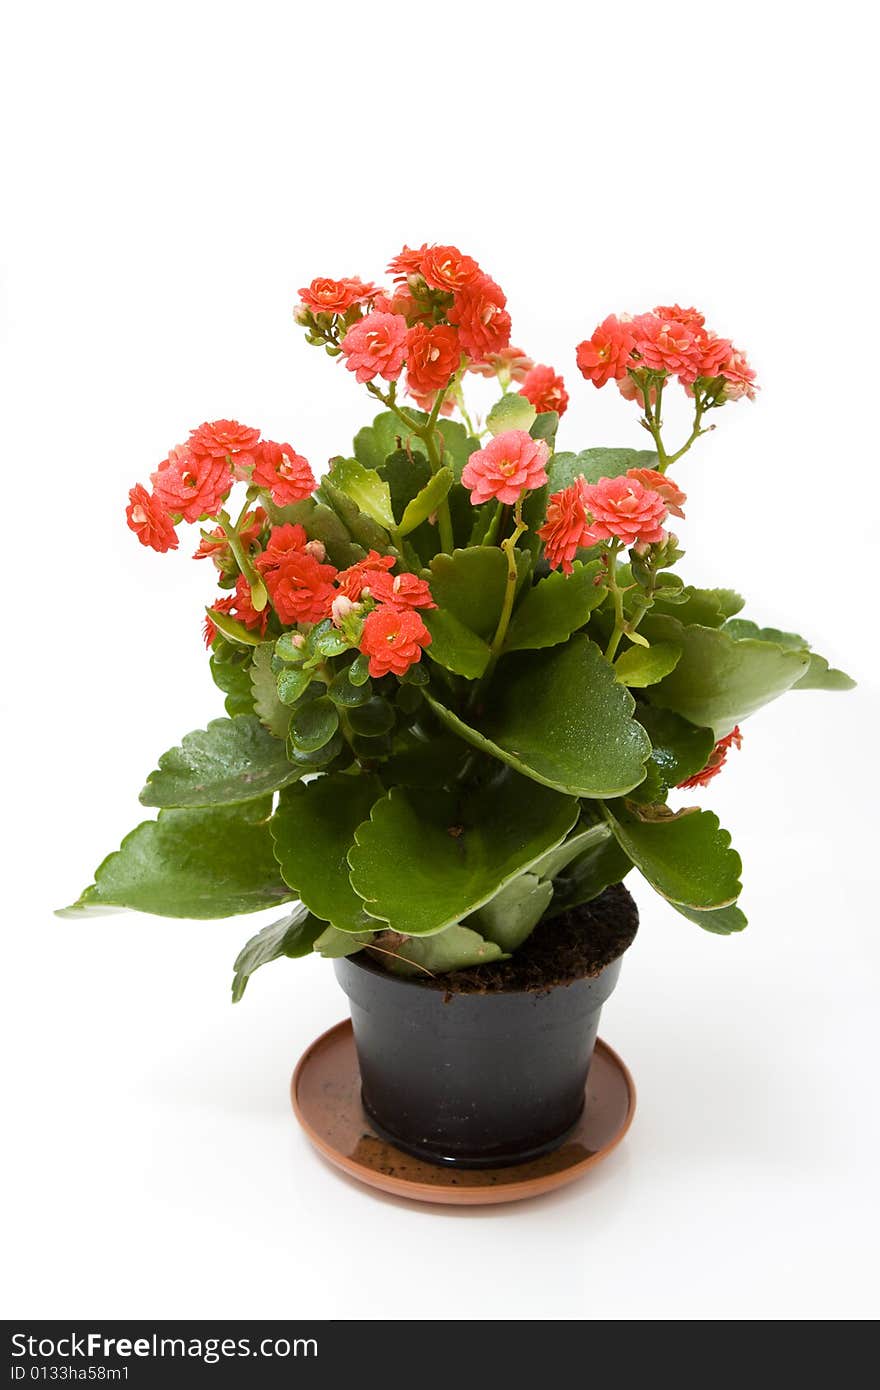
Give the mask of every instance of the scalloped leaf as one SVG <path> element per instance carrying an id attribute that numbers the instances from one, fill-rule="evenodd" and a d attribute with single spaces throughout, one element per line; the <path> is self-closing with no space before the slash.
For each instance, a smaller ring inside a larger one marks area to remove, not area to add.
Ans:
<path id="1" fill-rule="evenodd" d="M 282 957 L 298 958 L 311 953 L 315 939 L 325 930 L 327 924 L 314 916 L 299 902 L 286 917 L 265 927 L 248 941 L 239 953 L 234 964 L 234 977 L 232 987 L 232 1002 L 239 1002 L 244 993 L 251 975 L 260 967 Z"/>
<path id="2" fill-rule="evenodd" d="M 452 555 L 440 554 L 431 561 L 429 581 L 433 597 L 441 610 L 452 614 L 459 622 L 484 639 L 492 639 L 501 613 L 507 579 L 507 561 L 499 547 L 476 546 L 455 550 Z"/>
<path id="3" fill-rule="evenodd" d="M 526 397 L 514 392 L 505 394 L 491 407 L 486 418 L 486 425 L 491 434 L 496 437 L 508 431 L 515 430 L 529 432 L 537 416 L 536 408 Z"/>
<path id="4" fill-rule="evenodd" d="M 480 715 L 463 718 L 444 704 L 439 691 L 426 692 L 426 698 L 440 719 L 462 738 L 539 783 L 576 796 L 593 797 L 617 796 L 641 783 L 652 747 L 644 729 L 632 716 L 636 705 L 629 691 L 616 680 L 613 667 L 585 634 L 574 634 L 565 645 L 503 657 L 495 673 Z"/>
<path id="5" fill-rule="evenodd" d="M 591 612 L 603 601 L 607 592 L 605 586 L 595 584 L 602 568 L 598 560 L 585 565 L 575 560 L 571 575 L 555 572 L 542 579 L 527 591 L 513 614 L 505 643 L 505 651 L 546 648 L 564 642 L 572 633 L 585 625 Z"/>
<path id="6" fill-rule="evenodd" d="M 295 896 L 280 875 L 273 853 L 269 826 L 271 796 L 229 807 L 161 810 L 157 820 L 142 823 L 124 839 L 120 848 L 105 859 L 96 872 L 95 883 L 85 890 L 73 909 L 100 907 L 126 908 L 175 918 L 214 919 L 252 912 L 288 902 Z"/>
<path id="7" fill-rule="evenodd" d="M 810 650 L 810 643 L 797 634 L 767 627 L 762 628 L 750 620 L 737 618 L 725 622 L 723 630 L 736 639 L 751 638 L 776 643 L 788 650 L 808 651 L 810 659 L 806 672 L 791 689 L 819 689 L 837 691 L 849 690 L 855 687 L 856 682 L 842 670 L 831 668 L 827 659 Z"/>
<path id="8" fill-rule="evenodd" d="M 737 640 L 724 630 L 700 625 L 684 625 L 674 618 L 658 617 L 651 621 L 651 640 L 669 640 L 682 647 L 682 656 L 674 671 L 658 684 L 649 688 L 646 696 L 652 703 L 674 710 L 694 724 L 712 727 L 717 738 L 724 736 L 738 723 L 795 685 L 809 668 L 809 654 L 801 650 L 787 650 L 775 643 L 748 638 Z"/>
<path id="9" fill-rule="evenodd" d="M 215 685 L 224 693 L 224 704 L 227 714 L 231 717 L 255 712 L 250 673 L 252 653 L 228 642 L 221 635 L 214 640 L 209 661 L 211 675 Z"/>
<path id="10" fill-rule="evenodd" d="M 746 917 L 737 904 L 713 910 L 699 911 L 685 907 L 680 904 L 670 904 L 682 915 L 702 928 L 714 934 L 729 935 L 743 930 L 749 924 Z"/>
<path id="11" fill-rule="evenodd" d="M 348 932 L 363 931 L 366 919 L 362 901 L 353 890 L 349 881 L 347 854 L 352 845 L 356 828 L 367 819 L 374 804 L 383 794 L 381 783 L 374 776 L 333 773 L 283 791 L 270 825 L 275 854 L 285 880 L 311 911 L 340 930 Z"/>
<path id="12" fill-rule="evenodd" d="M 375 470 L 366 468 L 356 459 L 337 458 L 333 464 L 327 481 L 352 501 L 360 511 L 386 530 L 392 530 L 395 525 L 389 485 Z"/>
<path id="13" fill-rule="evenodd" d="M 429 658 L 446 669 L 469 679 L 478 679 L 485 671 L 490 655 L 489 644 L 463 624 L 452 612 L 441 608 L 424 611 L 421 615 L 432 639 L 426 651 Z"/>
<path id="14" fill-rule="evenodd" d="M 303 771 L 292 766 L 286 756 L 284 744 L 268 733 L 255 716 L 245 715 L 230 719 L 218 719 L 210 722 L 206 729 L 188 733 L 179 745 L 160 756 L 158 769 L 151 773 L 140 795 L 141 804 L 154 807 L 197 807 L 245 802 L 279 789 L 299 778 Z"/>
<path id="15" fill-rule="evenodd" d="M 373 931 L 354 933 L 343 932 L 331 925 L 314 940 L 313 950 L 326 959 L 336 959 L 355 954 L 373 941 L 375 936 Z"/>
<path id="16" fill-rule="evenodd" d="M 580 810 L 575 800 L 541 788 L 505 770 L 481 786 L 455 792 L 426 792 L 396 787 L 373 806 L 370 820 L 358 827 L 349 857 L 351 884 L 364 901 L 367 912 L 405 935 L 431 935 L 457 923 L 495 896 L 503 886 L 561 842 L 576 821 Z"/>
<path id="17" fill-rule="evenodd" d="M 604 806 L 604 813 L 621 848 L 655 890 L 673 904 L 695 910 L 726 908 L 736 903 L 741 891 L 741 858 L 731 847 L 729 833 L 721 827 L 718 818 L 713 812 L 697 810 L 663 820 L 641 821 L 619 802 Z"/>
<path id="18" fill-rule="evenodd" d="M 281 701 L 277 686 L 277 677 L 272 668 L 274 643 L 267 640 L 255 649 L 250 674 L 254 711 L 260 721 L 273 736 L 279 739 L 287 739 L 293 710 Z"/>
<path id="19" fill-rule="evenodd" d="M 578 453 L 567 452 L 557 453 L 551 459 L 547 470 L 550 492 L 554 493 L 567 487 L 579 476 L 585 477 L 586 481 L 594 484 L 604 477 L 616 477 L 626 473 L 631 468 L 655 468 L 658 461 L 656 452 L 649 450 L 637 450 L 626 448 L 600 448 L 587 449 Z"/>

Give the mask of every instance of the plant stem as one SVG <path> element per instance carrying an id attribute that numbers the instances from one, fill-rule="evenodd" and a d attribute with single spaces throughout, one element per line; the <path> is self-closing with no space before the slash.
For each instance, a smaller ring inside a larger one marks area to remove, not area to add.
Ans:
<path id="1" fill-rule="evenodd" d="M 706 406 L 705 398 L 695 393 L 695 413 L 691 432 L 685 443 L 673 454 L 667 454 L 661 436 L 660 408 L 662 391 L 662 383 L 657 387 L 656 402 L 652 411 L 649 398 L 649 388 L 646 388 L 644 396 L 644 417 L 645 423 L 653 438 L 658 456 L 658 472 L 665 473 L 670 466 L 681 458 L 698 438 L 708 431 L 701 428 L 702 419 Z"/>
<path id="2" fill-rule="evenodd" d="M 242 545 L 237 529 L 246 514 L 248 503 L 237 521 L 234 525 L 225 510 L 220 512 L 217 519 L 242 574 L 248 582 L 251 592 L 251 601 L 255 611 L 260 612 L 267 606 L 268 598 L 266 588 L 261 577 L 254 568 Z"/>
<path id="3" fill-rule="evenodd" d="M 622 593 L 617 582 L 616 569 L 616 559 L 621 543 L 617 540 L 613 540 L 610 544 L 605 556 L 607 571 L 607 586 L 611 592 L 615 616 L 615 623 L 613 631 L 605 652 L 605 656 L 608 661 L 613 661 L 626 626 Z"/>
<path id="4" fill-rule="evenodd" d="M 501 542 L 501 548 L 506 557 L 508 570 L 502 607 L 495 633 L 490 646 L 490 656 L 485 671 L 474 689 L 471 701 L 472 705 L 478 694 L 488 682 L 502 653 L 512 613 L 518 579 L 518 571 L 516 553 L 516 546 L 520 537 L 528 528 L 522 518 L 522 499 L 518 499 L 514 508 L 514 517 L 515 523 L 513 533 Z"/>
<path id="5" fill-rule="evenodd" d="M 392 411 L 425 445 L 432 474 L 436 474 L 443 464 L 437 447 L 435 429 L 443 402 L 454 378 L 442 390 L 438 391 L 430 414 L 426 422 L 422 425 L 396 404 L 393 391 L 385 393 L 373 383 L 368 383 L 368 390 Z M 448 498 L 444 497 L 437 507 L 437 516 L 442 550 L 450 555 L 454 547 L 454 540 Z"/>

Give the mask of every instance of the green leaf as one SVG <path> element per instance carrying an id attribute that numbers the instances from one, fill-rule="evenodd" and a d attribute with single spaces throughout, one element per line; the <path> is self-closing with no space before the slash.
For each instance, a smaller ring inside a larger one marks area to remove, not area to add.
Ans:
<path id="1" fill-rule="evenodd" d="M 383 775 L 387 786 L 399 785 L 423 789 L 443 788 L 454 783 L 466 760 L 472 756 L 470 746 L 460 739 L 445 733 L 432 731 L 430 737 L 420 736 L 415 732 L 409 732 L 395 744 L 395 750 L 384 766 Z"/>
<path id="2" fill-rule="evenodd" d="M 456 483 L 460 481 L 463 470 L 471 454 L 480 448 L 480 441 L 469 435 L 466 429 L 460 422 L 447 419 L 439 419 L 436 428 L 442 441 L 441 454 L 441 463 L 452 468 Z M 423 421 L 428 417 L 422 416 Z"/>
<path id="3" fill-rule="evenodd" d="M 288 762 L 283 744 L 266 732 L 256 717 L 248 715 L 232 719 L 218 719 L 210 722 L 206 730 L 198 730 L 186 735 L 181 744 L 161 756 L 158 769 L 151 773 L 140 795 L 141 804 L 154 807 L 196 807 L 245 802 L 278 789 L 298 779 L 302 772 Z"/>
<path id="4" fill-rule="evenodd" d="M 394 515 L 399 524 L 408 505 L 431 480 L 432 475 L 430 466 L 424 453 L 394 450 L 376 470 L 389 486 Z"/>
<path id="5" fill-rule="evenodd" d="M 514 774 L 502 771 L 485 785 L 463 789 L 459 793 L 394 788 L 373 807 L 370 820 L 358 828 L 349 858 L 352 884 L 370 915 L 388 921 L 392 928 L 407 935 L 430 935 L 456 923 L 491 899 L 506 884 L 562 840 L 578 817 L 577 801 L 539 788 Z"/>
<path id="6" fill-rule="evenodd" d="M 336 959 L 354 954 L 373 941 L 375 933 L 370 931 L 355 934 L 340 931 L 332 926 L 328 926 L 324 932 L 314 940 L 313 948 L 315 952 L 328 959 Z"/>
<path id="7" fill-rule="evenodd" d="M 408 535 L 431 516 L 448 493 L 453 482 L 453 474 L 451 468 L 443 467 L 432 477 L 430 481 L 405 508 L 397 533 L 402 537 Z"/>
<path id="8" fill-rule="evenodd" d="M 631 799 L 640 802 L 663 802 L 669 790 L 705 767 L 715 746 L 715 734 L 710 728 L 698 727 L 671 711 L 640 702 L 637 706 L 636 717 L 645 728 L 653 745 L 645 781 L 631 792 Z"/>
<path id="9" fill-rule="evenodd" d="M 429 658 L 446 669 L 471 679 L 477 679 L 483 674 L 489 661 L 490 649 L 489 644 L 469 629 L 450 611 L 440 608 L 424 611 L 421 615 L 433 641 L 426 649 Z"/>
<path id="10" fill-rule="evenodd" d="M 573 861 L 585 853 L 588 849 L 611 839 L 611 829 L 603 819 L 591 825 L 583 820 L 578 823 L 573 833 L 557 847 L 532 866 L 532 871 L 541 878 L 550 879 L 556 878 Z"/>
<path id="11" fill-rule="evenodd" d="M 365 915 L 361 899 L 354 892 L 349 881 L 347 857 L 357 827 L 369 816 L 372 806 L 382 795 L 382 786 L 374 776 L 333 773 L 287 789 L 281 796 L 270 826 L 276 855 L 285 880 L 311 911 L 341 931 L 364 931 Z"/>
<path id="12" fill-rule="evenodd" d="M 126 837 L 119 850 L 103 861 L 96 873 L 95 880 L 74 906 L 78 909 L 106 906 L 131 909 L 171 917 L 202 919 L 219 918 L 256 911 L 286 902 L 294 896 L 280 874 L 274 858 L 268 825 L 271 812 L 270 796 L 232 807 L 161 810 L 157 820 L 142 823 Z"/>
<path id="13" fill-rule="evenodd" d="M 405 453 L 408 443 L 411 447 L 420 448 L 420 440 L 401 421 L 394 412 L 388 411 L 379 414 L 370 425 L 361 429 L 354 439 L 354 453 L 357 460 L 368 469 L 379 470 L 392 454 Z M 419 412 L 412 411 L 411 415 L 415 418 Z"/>
<path id="14" fill-rule="evenodd" d="M 339 708 L 351 708 L 366 704 L 371 699 L 371 686 L 366 683 L 353 683 L 350 677 L 351 667 L 347 667 L 338 673 L 333 679 L 328 689 L 328 695 Z"/>
<path id="15" fill-rule="evenodd" d="M 743 607 L 744 599 L 735 591 L 727 589 L 703 589 L 687 586 L 683 590 L 682 601 L 664 598 L 662 590 L 655 594 L 654 604 L 642 627 L 649 633 L 651 619 L 654 614 L 671 616 L 686 625 L 697 624 L 709 627 L 719 627 L 729 618 Z M 638 599 L 638 590 L 633 590 L 633 601 Z"/>
<path id="16" fill-rule="evenodd" d="M 375 470 L 366 468 L 356 459 L 340 459 L 335 460 L 326 481 L 352 501 L 360 511 L 386 530 L 392 530 L 395 523 L 389 486 Z"/>
<path id="17" fill-rule="evenodd" d="M 594 582 L 602 569 L 598 561 L 585 565 L 575 561 L 571 575 L 567 576 L 561 572 L 552 573 L 529 589 L 515 611 L 508 632 L 504 649 L 508 651 L 531 648 L 546 648 L 567 640 L 571 633 L 584 626 L 591 612 L 605 597 L 607 590 Z"/>
<path id="18" fill-rule="evenodd" d="M 222 613 L 213 608 L 207 607 L 205 611 L 216 628 L 229 640 L 244 646 L 253 647 L 259 646 L 263 640 L 258 631 L 249 629 L 241 622 L 227 614 Z"/>
<path id="19" fill-rule="evenodd" d="M 810 651 L 810 644 L 799 635 L 772 628 L 761 628 L 752 621 L 744 619 L 731 619 L 724 624 L 724 631 L 737 640 L 752 638 L 777 644 L 788 650 L 807 651 L 810 658 L 806 673 L 794 684 L 793 689 L 820 689 L 844 691 L 855 687 L 855 682 L 843 671 L 830 667 L 826 658 Z"/>
<path id="20" fill-rule="evenodd" d="M 347 669 L 349 682 L 354 686 L 363 686 L 370 680 L 369 671 L 369 656 L 365 653 L 360 653 Z"/>
<path id="21" fill-rule="evenodd" d="M 617 679 L 623 684 L 633 688 L 643 688 L 657 683 L 675 668 L 681 656 L 681 648 L 670 642 L 659 642 L 649 647 L 633 646 L 620 655 L 614 664 Z"/>
<path id="22" fill-rule="evenodd" d="M 311 683 L 312 672 L 301 668 L 293 668 L 281 671 L 276 677 L 276 686 L 279 700 L 286 706 L 294 705 Z"/>
<path id="23" fill-rule="evenodd" d="M 290 724 L 292 710 L 280 700 L 276 675 L 272 668 L 274 644 L 268 640 L 255 649 L 250 673 L 254 710 L 261 722 L 276 738 L 286 739 Z"/>
<path id="24" fill-rule="evenodd" d="M 672 904 L 679 913 L 704 929 L 715 934 L 728 935 L 743 930 L 747 925 L 747 919 L 741 909 L 736 904 L 714 910 L 698 911 L 685 907 L 680 904 Z"/>
<path id="25" fill-rule="evenodd" d="M 431 561 L 429 581 L 433 597 L 439 608 L 449 613 L 470 630 L 485 639 L 491 639 L 496 630 L 502 607 L 507 579 L 507 564 L 505 556 L 499 547 L 477 546 L 455 550 L 452 555 L 440 554 Z"/>
<path id="26" fill-rule="evenodd" d="M 339 714 L 337 708 L 326 695 L 300 703 L 294 710 L 290 720 L 289 739 L 300 753 L 314 753 L 324 748 L 333 737 L 339 727 Z"/>
<path id="27" fill-rule="evenodd" d="M 213 682 L 225 695 L 224 706 L 231 717 L 242 714 L 254 713 L 254 704 L 250 674 L 251 650 L 235 646 L 219 636 L 214 642 L 209 664 Z"/>
<path id="28" fill-rule="evenodd" d="M 378 738 L 390 732 L 394 726 L 396 717 L 393 706 L 381 696 L 375 696 L 358 707 L 349 710 L 348 721 L 354 733 L 367 738 Z"/>
<path id="29" fill-rule="evenodd" d="M 543 440 L 549 444 L 552 451 L 554 447 L 559 423 L 559 414 L 554 411 L 545 411 L 538 414 L 530 427 L 529 432 L 533 438 Z"/>
<path id="30" fill-rule="evenodd" d="M 467 925 L 476 930 L 487 940 L 495 943 L 505 952 L 513 952 L 527 939 L 547 909 L 553 897 L 553 883 L 539 877 L 536 873 L 526 872 L 510 882 L 486 904 L 467 919 Z"/>
<path id="31" fill-rule="evenodd" d="M 385 968 L 396 975 L 417 978 L 426 972 L 435 975 L 507 958 L 499 946 L 486 940 L 474 930 L 461 925 L 454 925 L 432 936 L 404 939 L 396 949 L 387 955 L 383 947 L 382 961 Z"/>
<path id="32" fill-rule="evenodd" d="M 442 703 L 437 692 L 425 695 L 438 717 L 462 738 L 540 783 L 585 798 L 618 795 L 636 786 L 643 779 L 651 745 L 643 728 L 631 717 L 636 704 L 628 691 L 616 681 L 613 668 L 594 644 L 581 634 L 574 634 L 565 645 L 529 653 L 516 653 L 503 658 L 493 678 L 480 719 L 467 722 Z"/>
<path id="33" fill-rule="evenodd" d="M 312 950 L 315 939 L 325 930 L 327 924 L 314 917 L 302 904 L 296 904 L 287 916 L 261 930 L 246 943 L 235 960 L 232 993 L 232 1002 L 239 1002 L 243 995 L 251 975 L 262 965 L 283 957 L 296 958 L 309 954 Z"/>
<path id="34" fill-rule="evenodd" d="M 673 904 L 699 910 L 727 907 L 735 903 L 741 892 L 741 859 L 731 847 L 729 833 L 721 828 L 717 816 L 711 812 L 700 810 L 663 820 L 639 821 L 621 802 L 605 807 L 605 814 L 621 847 L 652 886 Z"/>
<path id="35" fill-rule="evenodd" d="M 553 883 L 554 896 L 546 915 L 548 919 L 593 900 L 610 885 L 621 882 L 632 868 L 632 862 L 612 836 L 605 840 L 593 843 L 556 876 Z"/>
<path id="36" fill-rule="evenodd" d="M 652 624 L 652 640 L 668 640 L 682 647 L 682 656 L 674 671 L 649 690 L 648 697 L 652 703 L 674 710 L 694 724 L 710 726 L 718 739 L 731 731 L 736 724 L 792 687 L 809 667 L 809 656 L 805 651 L 787 650 L 776 644 L 748 638 L 737 641 L 726 631 L 699 625 L 683 625 L 673 618 L 655 618 Z"/>
<path id="37" fill-rule="evenodd" d="M 624 448 L 592 448 L 576 454 L 568 452 L 556 453 L 551 459 L 547 470 L 550 492 L 554 493 L 570 485 L 577 477 L 582 476 L 590 483 L 594 484 L 604 477 L 616 477 L 626 473 L 631 468 L 656 468 L 657 456 L 654 451 L 642 451 Z"/>
<path id="38" fill-rule="evenodd" d="M 492 435 L 497 436 L 511 430 L 530 431 L 537 415 L 536 409 L 526 397 L 514 392 L 503 395 L 491 408 L 486 418 L 486 425 Z"/>

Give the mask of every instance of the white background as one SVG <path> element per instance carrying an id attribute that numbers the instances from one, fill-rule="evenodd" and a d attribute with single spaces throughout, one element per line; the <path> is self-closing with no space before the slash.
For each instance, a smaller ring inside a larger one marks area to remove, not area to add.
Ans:
<path id="1" fill-rule="evenodd" d="M 869 1317 L 876 1242 L 876 862 L 875 655 L 877 476 L 873 47 L 863 5 L 486 6 L 157 4 L 139 7 L 83 2 L 20 5 L 8 18 L 3 93 L 7 152 L 4 479 L 4 1020 L 8 1077 L 4 1236 L 8 1316 L 678 1319 Z M 286 1099 L 289 1073 L 302 1048 L 346 1011 L 327 963 L 282 961 L 258 974 L 241 1006 L 228 1005 L 232 958 L 265 917 L 195 924 L 124 915 L 79 923 L 52 918 L 141 815 L 136 794 L 160 752 L 222 710 L 198 638 L 212 574 L 190 561 L 190 532 L 174 557 L 143 550 L 123 525 L 125 493 L 201 420 L 233 415 L 295 445 L 320 466 L 373 412 L 350 375 L 304 344 L 290 317 L 298 286 L 319 274 L 377 277 L 403 242 L 457 242 L 506 287 L 518 345 L 564 371 L 572 396 L 562 446 L 645 444 L 631 406 L 577 377 L 573 348 L 607 312 L 692 301 L 753 357 L 763 388 L 756 404 L 733 405 L 677 472 L 691 499 L 682 532 L 690 579 L 741 588 L 751 617 L 800 630 L 862 682 L 854 695 L 795 694 L 755 718 L 710 798 L 745 857 L 748 932 L 730 940 L 705 935 L 637 887 L 644 923 L 602 1027 L 633 1069 L 641 1098 L 626 1145 L 584 1183 L 532 1204 L 455 1213 L 373 1196 L 324 1166 L 297 1130 Z"/>

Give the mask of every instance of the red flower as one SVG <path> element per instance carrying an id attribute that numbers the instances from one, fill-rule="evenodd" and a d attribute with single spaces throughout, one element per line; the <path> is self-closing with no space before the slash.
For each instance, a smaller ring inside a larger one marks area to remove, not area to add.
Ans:
<path id="1" fill-rule="evenodd" d="M 391 260 L 386 271 L 393 276 L 398 283 L 404 281 L 411 275 L 419 274 L 421 270 L 422 259 L 428 249 L 427 243 L 423 243 L 419 249 L 412 249 L 405 245 L 400 253 Z"/>
<path id="2" fill-rule="evenodd" d="M 699 772 L 677 784 L 680 789 L 691 789 L 706 786 L 720 772 L 726 761 L 729 750 L 733 745 L 739 750 L 742 744 L 742 737 L 738 724 L 730 733 L 716 743 L 715 747 L 705 767 Z"/>
<path id="3" fill-rule="evenodd" d="M 371 586 L 378 575 L 384 574 L 395 566 L 394 556 L 384 556 L 371 549 L 366 557 L 337 575 L 337 583 L 341 594 L 354 601 L 358 601 L 365 586 Z"/>
<path id="4" fill-rule="evenodd" d="M 406 355 L 407 387 L 411 394 L 423 396 L 445 387 L 459 367 L 462 352 L 455 327 L 444 325 L 429 328 L 424 324 L 418 324 L 408 330 L 406 337 Z"/>
<path id="5" fill-rule="evenodd" d="M 290 553 L 303 551 L 307 543 L 307 535 L 302 525 L 289 523 L 272 528 L 265 550 L 255 561 L 257 567 L 264 575 L 270 570 L 279 567 Z"/>
<path id="6" fill-rule="evenodd" d="M 519 393 L 527 399 L 539 413 L 554 411 L 561 417 L 565 413 L 569 400 L 563 378 L 555 372 L 552 367 L 544 365 L 536 365 L 528 372 L 524 379 Z"/>
<path id="7" fill-rule="evenodd" d="M 401 315 L 373 312 L 348 329 L 341 346 L 346 358 L 346 367 L 356 374 L 357 381 L 364 383 L 372 380 L 378 375 L 389 381 L 394 380 L 399 376 L 403 366 L 407 331 L 406 321 Z"/>
<path id="8" fill-rule="evenodd" d="M 417 576 L 410 573 L 392 575 L 385 569 L 374 572 L 362 594 L 383 603 L 400 608 L 436 608 L 428 583 Z"/>
<path id="9" fill-rule="evenodd" d="M 365 283 L 357 277 L 346 277 L 339 280 L 319 277 L 312 280 L 309 286 L 299 289 L 301 302 L 315 314 L 322 313 L 341 315 L 354 305 L 372 300 L 379 291 L 378 287 L 371 283 Z"/>
<path id="10" fill-rule="evenodd" d="M 620 380 L 625 377 L 633 345 L 633 333 L 631 324 L 620 319 L 612 313 L 594 331 L 591 338 L 580 343 L 577 348 L 576 357 L 578 367 L 585 378 L 592 381 L 597 388 L 601 388 L 611 379 Z"/>
<path id="11" fill-rule="evenodd" d="M 724 391 L 724 400 L 735 401 L 744 396 L 753 401 L 757 389 L 754 385 L 756 373 L 750 366 L 744 353 L 734 348 L 729 359 L 721 368 L 720 373 L 726 380 Z"/>
<path id="12" fill-rule="evenodd" d="M 666 504 L 654 487 L 646 488 L 640 481 L 627 477 L 605 478 L 594 485 L 582 483 L 581 493 L 588 520 L 583 543 L 589 545 L 605 539 L 618 538 L 627 545 L 659 543 L 666 538 L 661 524 L 666 516 Z"/>
<path id="13" fill-rule="evenodd" d="M 672 319 L 662 319 L 653 313 L 636 316 L 633 322 L 634 349 L 641 356 L 639 364 L 657 372 L 675 373 L 683 382 L 691 383 L 700 374 L 701 352 L 694 332 L 689 326 Z"/>
<path id="14" fill-rule="evenodd" d="M 683 519 L 684 515 L 682 508 L 687 499 L 685 494 L 676 484 L 673 480 L 655 470 L 647 468 L 637 468 L 627 470 L 626 477 L 637 481 L 646 488 L 652 489 L 661 496 L 668 512 Z"/>
<path id="15" fill-rule="evenodd" d="M 278 564 L 268 568 L 260 567 L 264 574 L 266 586 L 277 614 L 283 624 L 314 623 L 330 616 L 332 602 L 336 594 L 334 583 L 337 572 L 334 566 L 323 563 L 307 550 L 291 549 Z"/>
<path id="16" fill-rule="evenodd" d="M 464 255 L 454 246 L 431 246 L 426 249 L 421 258 L 419 269 L 426 282 L 432 289 L 454 293 L 473 283 L 481 274 L 478 264 L 471 257 Z"/>
<path id="17" fill-rule="evenodd" d="M 691 328 L 694 332 L 704 326 L 705 322 L 704 315 L 694 307 L 683 308 L 677 303 L 671 306 L 658 306 L 654 308 L 653 313 L 662 320 L 671 320 Z"/>
<path id="18" fill-rule="evenodd" d="M 264 440 L 258 447 L 251 482 L 271 493 L 272 500 L 279 506 L 291 505 L 310 496 L 315 486 L 315 480 L 308 461 L 302 456 L 298 455 L 289 444 L 281 444 Z"/>
<path id="19" fill-rule="evenodd" d="M 233 420 L 218 420 L 213 422 L 206 422 L 191 432 L 188 444 L 189 449 L 197 456 L 208 456 L 218 458 L 228 458 L 240 453 L 250 454 L 259 440 L 260 430 L 244 426 Z"/>
<path id="20" fill-rule="evenodd" d="M 380 291 L 373 303 L 373 309 L 378 312 L 400 315 L 405 318 L 409 325 L 422 321 L 432 324 L 434 320 L 433 309 L 429 302 L 416 299 L 408 288 L 396 286 L 390 295 Z"/>
<path id="21" fill-rule="evenodd" d="M 171 450 L 152 477 L 155 496 L 164 508 L 171 514 L 189 522 L 216 515 L 234 483 L 232 471 L 228 457 L 194 453 L 187 444 Z"/>
<path id="22" fill-rule="evenodd" d="M 449 322 L 458 327 L 462 348 L 470 357 L 482 360 L 508 346 L 511 328 L 510 316 L 506 309 L 506 297 L 498 285 L 487 276 L 481 275 L 457 292 L 447 314 Z"/>
<path id="23" fill-rule="evenodd" d="M 171 520 L 161 503 L 141 485 L 137 484 L 129 491 L 129 504 L 126 510 L 126 518 L 129 528 L 135 533 L 142 544 L 160 552 L 176 549 L 178 545 L 178 538 Z"/>
<path id="24" fill-rule="evenodd" d="M 585 544 L 586 517 L 582 492 L 584 479 L 579 477 L 565 489 L 551 495 L 548 505 L 546 522 L 538 533 L 544 544 L 546 558 L 552 569 L 562 568 L 567 575 L 572 572 L 574 559 L 578 548 Z"/>
<path id="25" fill-rule="evenodd" d="M 714 333 L 708 332 L 698 329 L 695 335 L 695 340 L 699 354 L 699 369 L 697 375 L 703 378 L 713 378 L 719 375 L 724 364 L 729 360 L 733 350 L 733 346 L 730 340 L 717 337 Z"/>
<path id="26" fill-rule="evenodd" d="M 211 612 L 230 615 L 236 601 L 236 596 L 232 594 L 224 598 L 216 601 L 206 615 L 203 624 L 203 635 L 206 648 L 210 650 L 219 630 L 210 617 Z"/>
<path id="27" fill-rule="evenodd" d="M 548 445 L 543 441 L 533 439 L 526 431 L 510 430 L 494 438 L 483 448 L 472 453 L 462 473 L 462 484 L 471 491 L 471 503 L 477 506 L 494 497 L 506 504 L 516 503 L 525 492 L 542 486 L 548 481 L 545 468 L 549 455 Z"/>
<path id="28" fill-rule="evenodd" d="M 377 678 L 392 673 L 400 677 L 414 664 L 420 661 L 423 648 L 431 643 L 431 636 L 418 614 L 411 608 L 403 609 L 381 603 L 365 619 L 360 641 L 360 651 L 369 656 L 369 674 Z"/>

